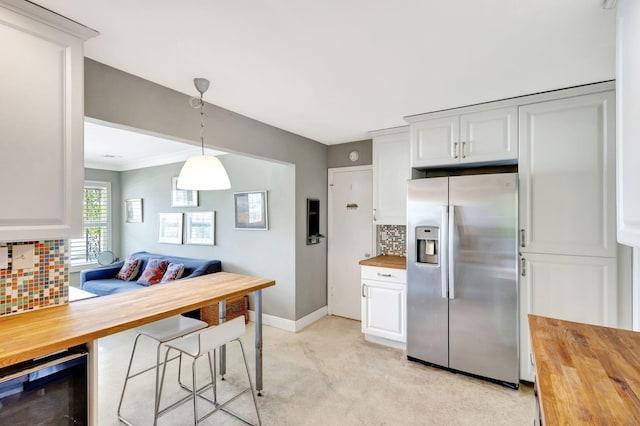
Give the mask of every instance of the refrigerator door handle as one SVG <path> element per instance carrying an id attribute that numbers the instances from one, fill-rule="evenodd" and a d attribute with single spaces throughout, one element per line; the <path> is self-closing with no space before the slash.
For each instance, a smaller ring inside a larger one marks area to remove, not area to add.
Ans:
<path id="1" fill-rule="evenodd" d="M 441 270 L 441 297 L 446 300 L 447 296 L 448 266 L 447 248 L 448 238 L 448 206 L 444 205 L 442 208 L 442 213 L 441 222 L 443 230 L 440 240 L 441 247 L 440 248 Z"/>
<path id="2" fill-rule="evenodd" d="M 448 228 L 448 272 L 449 294 L 449 299 L 455 299 L 455 287 L 454 264 L 454 256 L 455 218 L 455 205 L 449 205 Z"/>

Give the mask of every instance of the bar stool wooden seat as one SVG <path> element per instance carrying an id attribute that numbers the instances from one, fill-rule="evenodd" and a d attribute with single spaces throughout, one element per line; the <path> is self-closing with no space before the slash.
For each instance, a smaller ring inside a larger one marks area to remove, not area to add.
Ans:
<path id="1" fill-rule="evenodd" d="M 218 411 L 223 411 L 250 425 L 261 425 L 260 417 L 254 388 L 249 369 L 243 345 L 240 338 L 245 332 L 245 323 L 243 317 L 239 317 L 217 326 L 212 326 L 166 343 L 167 347 L 158 396 L 158 403 L 156 407 L 155 426 L 159 417 L 189 400 L 193 400 L 194 420 L 195 426 Z M 215 359 L 215 349 L 234 341 L 238 342 L 241 350 L 249 383 L 249 387 L 223 402 L 217 402 L 217 389 Z M 179 351 L 181 357 L 185 355 L 192 358 L 192 385 L 190 394 L 160 410 L 161 397 L 164 384 L 168 355 L 173 350 Z M 246 392 L 250 392 L 252 396 L 257 418 L 257 423 L 253 423 L 225 407 Z M 211 381 L 198 389 L 196 383 L 196 361 L 205 354 L 207 355 Z M 213 405 L 214 409 L 199 417 L 197 409 L 199 399 L 203 399 Z M 202 394 L 209 389 L 213 389 L 213 400 Z M 212 352 L 214 356 L 213 362 L 211 356 Z"/>
<path id="2" fill-rule="evenodd" d="M 133 425 L 121 415 L 121 410 L 127 385 L 129 380 L 153 369 L 156 370 L 154 398 L 154 408 L 158 406 L 159 382 L 159 373 L 161 362 L 160 351 L 164 343 L 199 330 L 206 328 L 208 325 L 206 322 L 180 315 L 174 316 L 150 323 L 135 329 L 137 335 L 135 339 L 117 411 L 118 419 L 129 426 Z M 141 336 L 145 336 L 157 342 L 156 357 L 156 364 L 147 368 L 131 374 L 131 370 L 138 342 Z M 169 360 L 165 357 L 165 363 L 179 357 L 177 356 Z"/>

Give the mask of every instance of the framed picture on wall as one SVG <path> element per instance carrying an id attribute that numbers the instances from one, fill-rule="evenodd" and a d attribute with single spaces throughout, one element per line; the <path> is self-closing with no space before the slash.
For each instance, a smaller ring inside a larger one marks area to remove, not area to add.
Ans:
<path id="1" fill-rule="evenodd" d="M 198 207 L 198 190 L 182 190 L 177 188 L 178 177 L 172 177 L 171 205 L 173 207 Z"/>
<path id="2" fill-rule="evenodd" d="M 235 228 L 247 230 L 268 230 L 267 192 L 265 189 L 260 191 L 234 193 L 235 219 Z"/>
<path id="3" fill-rule="evenodd" d="M 125 222 L 130 223 L 143 223 L 143 200 L 140 198 L 137 199 L 129 199 L 125 200 Z"/>
<path id="4" fill-rule="evenodd" d="M 159 243 L 182 244 L 183 217 L 183 213 L 159 213 L 159 228 L 158 241 Z"/>
<path id="5" fill-rule="evenodd" d="M 205 212 L 191 212 L 185 213 L 185 244 L 208 245 L 215 245 L 215 211 L 207 211 Z"/>

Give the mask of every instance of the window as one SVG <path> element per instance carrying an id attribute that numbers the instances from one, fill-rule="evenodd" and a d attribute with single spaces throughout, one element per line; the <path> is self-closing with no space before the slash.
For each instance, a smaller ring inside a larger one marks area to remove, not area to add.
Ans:
<path id="1" fill-rule="evenodd" d="M 85 181 L 84 190 L 83 221 L 83 237 L 70 239 L 70 260 L 72 265 L 76 265 L 88 263 L 95 263 L 98 255 L 103 251 L 111 249 L 110 210 L 110 197 L 111 187 L 109 182 Z"/>

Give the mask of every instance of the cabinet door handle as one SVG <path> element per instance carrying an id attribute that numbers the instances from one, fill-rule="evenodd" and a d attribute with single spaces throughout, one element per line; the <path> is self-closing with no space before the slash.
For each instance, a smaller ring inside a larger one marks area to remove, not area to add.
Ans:
<path id="1" fill-rule="evenodd" d="M 454 146 L 453 150 L 454 154 L 454 159 L 457 159 L 458 157 L 458 142 L 454 142 Z"/>
<path id="2" fill-rule="evenodd" d="M 373 215 L 372 215 L 374 223 L 377 219 L 376 218 L 376 210 L 374 207 L 373 211 Z"/>
<path id="3" fill-rule="evenodd" d="M 462 159 L 464 159 L 466 158 L 465 151 L 465 146 L 466 142 L 464 141 L 462 142 L 461 143 L 461 155 Z"/>
<path id="4" fill-rule="evenodd" d="M 520 245 L 521 247 L 525 247 L 525 231 L 526 230 L 522 229 L 520 231 Z"/>
<path id="5" fill-rule="evenodd" d="M 521 276 L 526 276 L 526 268 L 525 257 L 521 258 Z"/>
<path id="6" fill-rule="evenodd" d="M 381 277 L 392 277 L 392 274 L 387 274 L 379 273 L 378 271 L 377 275 Z"/>
<path id="7" fill-rule="evenodd" d="M 362 288 L 362 297 L 365 298 L 366 296 L 366 284 L 363 283 Z"/>

